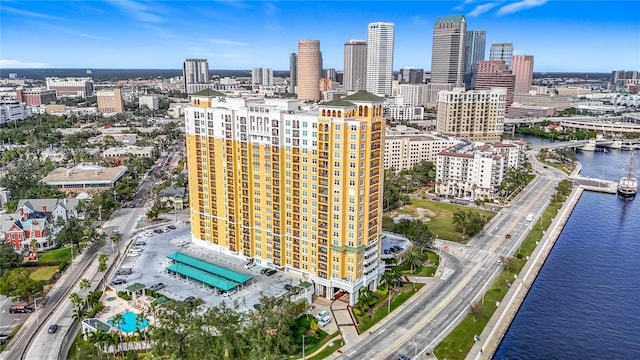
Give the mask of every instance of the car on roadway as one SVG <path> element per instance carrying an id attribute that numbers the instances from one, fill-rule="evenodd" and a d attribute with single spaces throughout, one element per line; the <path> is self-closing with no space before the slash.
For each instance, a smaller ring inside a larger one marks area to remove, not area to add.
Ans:
<path id="1" fill-rule="evenodd" d="M 49 334 L 53 334 L 56 333 L 59 327 L 57 324 L 51 324 L 48 328 L 48 332 Z"/>
<path id="2" fill-rule="evenodd" d="M 157 283 L 152 285 L 148 288 L 152 291 L 157 291 L 162 289 L 165 288 L 165 284 L 161 283 Z"/>
<path id="3" fill-rule="evenodd" d="M 409 357 L 405 355 L 401 355 L 398 359 L 399 360 L 410 360 L 410 358 Z"/>
<path id="4" fill-rule="evenodd" d="M 10 307 L 9 312 L 9 313 L 13 314 L 30 313 L 34 311 L 34 308 L 24 305 L 14 305 Z"/>
<path id="5" fill-rule="evenodd" d="M 113 286 L 114 285 L 117 285 L 124 284 L 128 281 L 127 280 L 123 278 L 118 278 L 112 281 Z"/>
<path id="6" fill-rule="evenodd" d="M 511 237 L 511 234 L 506 234 L 505 238 L 508 239 L 512 238 Z"/>

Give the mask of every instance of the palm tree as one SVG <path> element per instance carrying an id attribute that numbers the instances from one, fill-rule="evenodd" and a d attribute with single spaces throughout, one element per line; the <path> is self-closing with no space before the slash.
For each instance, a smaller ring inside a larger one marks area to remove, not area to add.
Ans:
<path id="1" fill-rule="evenodd" d="M 91 281 L 86 278 L 84 278 L 80 280 L 79 285 L 80 290 L 83 291 L 88 288 L 91 287 Z M 88 310 L 89 305 L 88 302 L 89 298 L 88 293 L 87 296 L 85 298 L 85 305 Z"/>
<path id="2" fill-rule="evenodd" d="M 80 304 L 81 305 L 83 300 L 82 299 L 76 292 L 73 292 L 69 294 L 69 298 L 72 303 L 76 308 L 80 309 L 81 308 Z"/>
<path id="3" fill-rule="evenodd" d="M 123 315 L 121 314 L 123 313 L 118 313 L 111 318 L 111 321 L 114 327 L 117 329 L 120 342 L 122 342 L 122 331 L 119 327 L 124 324 L 125 320 Z"/>
<path id="4" fill-rule="evenodd" d="M 103 272 L 103 281 L 104 287 L 106 290 L 105 275 L 106 277 L 107 264 L 107 260 L 108 258 L 106 254 L 100 254 L 98 258 L 98 265 L 97 269 L 99 272 Z"/>
<path id="5" fill-rule="evenodd" d="M 477 302 L 470 305 L 469 310 L 473 317 L 474 322 L 475 322 L 477 318 L 483 316 L 484 314 L 484 306 L 481 302 Z"/>
<path id="6" fill-rule="evenodd" d="M 142 313 L 138 313 L 136 316 L 135 321 L 136 327 L 136 331 L 138 334 L 140 339 L 144 336 L 146 341 L 146 328 L 142 328 L 146 320 L 145 317 L 146 316 Z"/>
<path id="7" fill-rule="evenodd" d="M 418 249 L 412 248 L 406 255 L 404 260 L 410 266 L 411 272 L 412 274 L 414 271 L 414 266 L 416 270 L 419 270 L 422 264 L 421 254 L 418 250 Z"/>
<path id="8" fill-rule="evenodd" d="M 508 274 L 510 274 L 510 272 L 514 270 L 515 264 L 514 260 L 512 257 L 500 256 L 500 259 L 502 264 L 507 271 Z"/>

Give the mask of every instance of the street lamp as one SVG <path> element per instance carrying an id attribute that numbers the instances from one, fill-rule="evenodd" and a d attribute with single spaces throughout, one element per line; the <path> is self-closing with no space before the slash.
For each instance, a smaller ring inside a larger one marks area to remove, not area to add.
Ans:
<path id="1" fill-rule="evenodd" d="M 305 354 L 305 339 L 306 335 L 302 335 L 302 359 L 304 360 L 306 359 Z"/>
<path id="2" fill-rule="evenodd" d="M 417 358 L 417 344 L 414 340 L 410 340 L 414 345 L 414 358 Z"/>
<path id="3" fill-rule="evenodd" d="M 39 299 L 35 298 L 34 301 L 34 307 L 36 315 L 36 324 L 38 327 L 39 323 L 39 318 L 37 304 L 37 300 Z"/>

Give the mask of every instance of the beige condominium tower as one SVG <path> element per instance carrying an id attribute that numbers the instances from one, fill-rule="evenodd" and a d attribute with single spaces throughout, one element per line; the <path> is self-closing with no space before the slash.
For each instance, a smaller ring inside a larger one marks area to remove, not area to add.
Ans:
<path id="1" fill-rule="evenodd" d="M 299 40 L 298 44 L 297 63 L 297 92 L 299 101 L 320 101 L 320 96 L 319 86 L 320 80 L 321 69 L 320 40 Z"/>
<path id="2" fill-rule="evenodd" d="M 377 288 L 385 264 L 380 259 L 380 241 L 382 206 L 384 123 L 382 99 L 364 91 L 302 110 L 297 100 L 227 97 L 213 90 L 208 89 L 192 95 L 185 116 L 191 214 L 191 229 L 194 243 L 235 256 L 253 260 L 260 266 L 275 268 L 294 274 L 314 284 L 317 295 L 333 298 L 340 293 L 348 293 L 351 305 L 356 302 L 360 288 Z"/>

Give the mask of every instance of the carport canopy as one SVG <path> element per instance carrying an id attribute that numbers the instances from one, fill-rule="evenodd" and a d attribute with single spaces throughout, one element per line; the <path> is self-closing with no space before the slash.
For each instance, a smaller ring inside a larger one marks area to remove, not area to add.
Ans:
<path id="1" fill-rule="evenodd" d="M 219 277 L 185 264 L 180 263 L 176 263 L 167 267 L 168 271 L 176 273 L 218 289 L 226 292 L 236 288 L 239 284 L 235 282 Z"/>
<path id="2" fill-rule="evenodd" d="M 175 252 L 168 255 L 167 257 L 175 262 L 187 265 L 191 267 L 210 274 L 220 278 L 226 279 L 239 284 L 244 284 L 253 278 L 252 276 L 234 271 L 218 265 L 191 256 L 180 252 Z"/>

